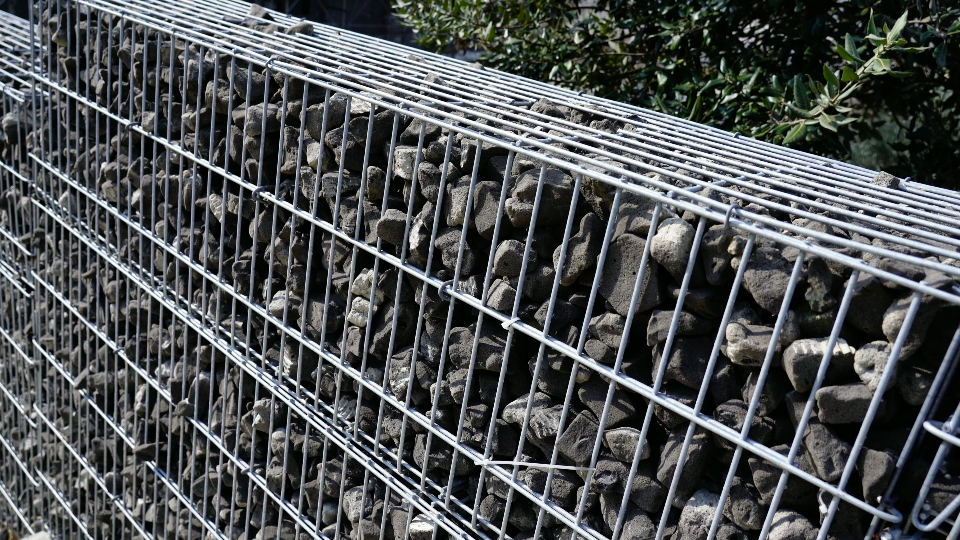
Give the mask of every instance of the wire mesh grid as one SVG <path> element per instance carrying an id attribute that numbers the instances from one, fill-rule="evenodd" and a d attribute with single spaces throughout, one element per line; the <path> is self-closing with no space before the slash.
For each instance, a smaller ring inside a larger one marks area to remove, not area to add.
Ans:
<path id="1" fill-rule="evenodd" d="M 26 97 L 30 92 L 32 74 L 29 69 L 29 25 L 27 21 L 0 13 L 0 157 L 0 305 L 0 389 L 3 414 L 0 418 L 0 501 L 0 520 L 16 530 L 32 532 L 37 524 L 35 502 L 40 500 L 38 485 L 34 469 L 40 446 L 35 433 L 35 421 L 31 418 L 30 409 L 35 400 L 37 382 L 31 345 L 33 291 L 23 271 L 29 270 L 31 236 L 33 232 L 32 206 L 29 201 L 29 166 L 25 136 L 31 131 L 32 117 Z"/>
<path id="2" fill-rule="evenodd" d="M 39 400 L 25 410 L 43 447 L 28 480 L 43 486 L 49 528 L 66 538 L 664 538 L 845 538 L 918 531 L 957 536 L 956 464 L 950 457 L 958 392 L 953 374 L 960 345 L 958 195 L 621 105 L 229 2 L 200 0 L 173 4 L 97 1 L 41 3 L 35 14 L 43 48 L 37 54 L 33 178 L 34 252 L 31 274 Z"/>

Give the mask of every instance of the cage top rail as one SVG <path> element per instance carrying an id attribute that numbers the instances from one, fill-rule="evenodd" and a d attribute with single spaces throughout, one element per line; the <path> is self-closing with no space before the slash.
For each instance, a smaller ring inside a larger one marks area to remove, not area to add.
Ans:
<path id="1" fill-rule="evenodd" d="M 419 112 L 440 123 L 455 124 L 460 131 L 481 133 L 536 157 L 555 157 L 572 165 L 585 165 L 616 182 L 652 187 L 662 193 L 673 188 L 699 185 L 728 196 L 761 203 L 771 198 L 782 200 L 787 212 L 814 219 L 821 216 L 841 230 L 861 224 L 858 233 L 878 243 L 897 242 L 955 265 L 960 240 L 960 195 L 906 181 L 890 188 L 871 184 L 872 172 L 808 154 L 744 138 L 682 120 L 485 69 L 477 69 L 459 61 L 418 55 L 415 62 L 400 53 L 411 49 L 352 34 L 343 39 L 321 39 L 339 31 L 317 25 L 314 36 L 276 34 L 268 35 L 240 26 L 245 7 L 239 3 L 214 0 L 195 0 L 175 5 L 155 5 L 146 1 L 82 0 L 80 4 L 166 29 L 178 38 L 242 54 L 271 68 L 358 94 L 379 105 Z M 625 123 L 625 127 L 613 134 L 530 111 L 526 107 L 544 97 L 556 104 Z M 683 194 L 690 201 L 727 210 L 700 194 Z M 939 263 L 937 270 L 960 277 L 960 268 Z M 640 173 L 669 179 L 671 183 L 656 183 Z M 297 20 L 275 13 L 278 23 Z M 884 239 L 872 232 L 890 232 Z M 439 79 L 423 79 L 428 74 L 438 75 Z M 888 256 L 903 258 L 893 250 Z M 908 257 L 917 263 L 924 257 Z M 189 26 L 182 23 L 189 13 Z M 691 174 L 704 178 L 699 183 Z"/>

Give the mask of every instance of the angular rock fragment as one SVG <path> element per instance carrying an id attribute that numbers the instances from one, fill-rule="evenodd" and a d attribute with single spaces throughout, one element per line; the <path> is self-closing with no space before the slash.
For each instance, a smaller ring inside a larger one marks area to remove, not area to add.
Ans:
<path id="1" fill-rule="evenodd" d="M 872 392 L 876 392 L 889 362 L 892 346 L 888 343 L 884 341 L 876 341 L 867 344 L 856 351 L 854 362 L 854 369 L 861 380 Z M 890 380 L 894 380 L 895 374 L 892 374 Z"/>
<path id="2" fill-rule="evenodd" d="M 650 255 L 665 268 L 678 283 L 682 282 L 690 256 L 695 233 L 693 226 L 679 218 L 671 218 L 663 221 L 658 227 L 657 234 L 652 238 Z"/>
<path id="3" fill-rule="evenodd" d="M 575 283 L 584 271 L 595 265 L 602 246 L 605 229 L 604 224 L 595 213 L 587 213 L 581 221 L 579 231 L 571 237 L 568 243 L 562 270 L 558 268 L 561 251 L 561 246 L 558 246 L 554 252 L 553 259 L 554 267 L 558 269 L 561 277 L 561 285 L 569 286 Z"/>
<path id="4" fill-rule="evenodd" d="M 638 274 L 645 243 L 643 239 L 631 234 L 624 234 L 611 244 L 608 250 L 599 289 L 599 293 L 617 313 L 625 317 L 629 314 L 632 295 L 637 283 Z M 636 312 L 641 313 L 652 309 L 661 303 L 662 299 L 656 262 L 649 261 L 644 270 Z"/>
<path id="5" fill-rule="evenodd" d="M 783 257 L 777 248 L 759 247 L 751 254 L 748 265 L 743 277 L 743 285 L 760 307 L 770 313 L 777 314 L 783 303 L 783 297 L 789 283 L 792 269 L 792 264 Z"/>
<path id="6" fill-rule="evenodd" d="M 812 387 L 827 349 L 829 338 L 813 338 L 794 341 L 783 353 L 783 367 L 795 390 L 799 392 L 808 392 Z M 837 339 L 832 352 L 825 379 L 829 383 L 838 382 L 853 374 L 854 355 L 857 351 L 842 339 Z"/>
<path id="7" fill-rule="evenodd" d="M 864 419 L 874 394 L 864 383 L 852 383 L 847 385 L 827 386 L 819 389 L 816 394 L 818 415 L 821 422 L 828 424 L 861 423 Z"/>

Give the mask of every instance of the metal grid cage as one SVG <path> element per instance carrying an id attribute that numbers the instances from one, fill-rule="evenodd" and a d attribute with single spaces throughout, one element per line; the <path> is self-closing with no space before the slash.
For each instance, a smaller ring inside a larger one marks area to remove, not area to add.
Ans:
<path id="1" fill-rule="evenodd" d="M 0 257 L 0 395 L 0 411 L 0 496 L 0 522 L 15 530 L 33 532 L 41 523 L 36 517 L 41 514 L 35 504 L 42 499 L 35 471 L 40 449 L 35 422 L 30 411 L 36 398 L 37 376 L 31 343 L 33 323 L 33 296 L 32 285 L 26 276 L 32 263 L 31 259 L 34 227 L 33 206 L 30 201 L 30 163 L 27 156 L 29 142 L 27 138 L 33 127 L 29 98 L 32 84 L 29 22 L 0 12 L 0 129 Z"/>
<path id="2" fill-rule="evenodd" d="M 162 4 L 139 0 L 59 0 L 37 4 L 29 156 L 31 205 L 30 256 L 23 301 L 3 304 L 6 311 L 32 308 L 34 334 L 22 357 L 36 365 L 35 402 L 20 410 L 39 448 L 16 464 L 35 488 L 47 528 L 65 538 L 733 538 L 840 538 L 960 533 L 955 421 L 960 393 L 953 376 L 960 347 L 960 197 L 950 192 L 739 137 L 713 129 L 223 0 Z"/>

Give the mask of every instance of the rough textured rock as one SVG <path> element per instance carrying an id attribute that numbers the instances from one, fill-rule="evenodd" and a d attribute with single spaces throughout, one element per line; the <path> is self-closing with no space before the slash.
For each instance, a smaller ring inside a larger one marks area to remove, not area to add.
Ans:
<path id="1" fill-rule="evenodd" d="M 795 390 L 799 392 L 806 392 L 810 390 L 815 380 L 829 343 L 829 338 L 813 338 L 794 341 L 783 353 L 783 367 Z M 842 339 L 838 339 L 834 346 L 826 374 L 826 383 L 841 381 L 853 372 L 854 355 L 857 351 Z"/>
<path id="2" fill-rule="evenodd" d="M 632 295 L 637 283 L 645 240 L 631 234 L 623 234 L 609 248 L 603 270 L 603 276 L 600 283 L 599 292 L 617 314 L 624 316 L 629 315 Z M 648 311 L 659 305 L 662 300 L 656 262 L 650 261 L 644 272 L 640 290 L 640 296 L 637 305 L 637 312 Z"/>
<path id="3" fill-rule="evenodd" d="M 781 255 L 780 251 L 774 248 L 759 247 L 751 255 L 743 279 L 744 286 L 759 306 L 770 313 L 775 314 L 779 312 L 783 302 L 783 295 L 787 288 L 792 270 L 792 264 Z"/>

